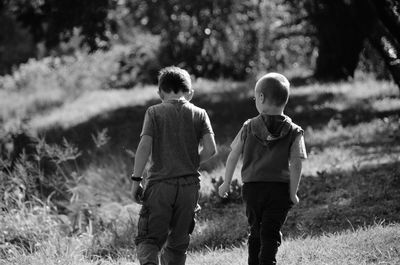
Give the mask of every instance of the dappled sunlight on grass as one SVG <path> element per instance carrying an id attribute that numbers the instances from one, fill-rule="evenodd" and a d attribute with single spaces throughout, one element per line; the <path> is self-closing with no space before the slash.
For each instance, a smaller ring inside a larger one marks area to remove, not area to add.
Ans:
<path id="1" fill-rule="evenodd" d="M 400 149 L 399 145 L 395 144 L 400 138 L 400 121 L 398 117 L 393 118 L 375 119 L 370 122 L 365 122 L 350 126 L 342 126 L 338 121 L 330 123 L 325 128 L 318 130 L 314 130 L 308 127 L 305 133 L 305 137 L 309 153 L 309 158 L 305 162 L 304 175 L 314 175 L 318 172 L 329 171 L 340 169 L 344 171 L 354 169 L 359 169 L 365 166 L 378 165 L 394 161 L 398 161 L 400 157 Z"/>
<path id="2" fill-rule="evenodd" d="M 350 145 L 365 144 L 370 143 L 378 145 L 379 144 L 392 142 L 399 135 L 400 129 L 400 118 L 396 116 L 382 119 L 374 119 L 368 122 L 362 122 L 354 125 L 342 126 L 340 119 L 333 119 L 321 129 L 314 129 L 311 127 L 307 127 L 305 131 L 305 138 L 308 147 L 317 147 L 322 148 L 332 146 L 341 146 L 345 147 Z"/>
<path id="3" fill-rule="evenodd" d="M 372 103 L 372 108 L 377 111 L 381 112 L 390 111 L 396 110 L 400 112 L 400 101 L 397 96 L 396 98 L 384 98 L 377 100 Z"/>
<path id="4" fill-rule="evenodd" d="M 84 94 L 76 100 L 69 103 L 54 111 L 47 115 L 39 116 L 34 117 L 31 122 L 31 126 L 36 129 L 44 129 L 42 128 L 57 126 L 63 128 L 68 128 L 84 122 L 95 116 L 103 114 L 114 110 L 120 108 L 131 106 L 143 105 L 149 100 L 155 98 L 156 92 L 153 87 L 147 87 L 142 89 L 128 90 L 111 90 L 88 92 Z"/>
<path id="5" fill-rule="evenodd" d="M 394 265 L 400 263 L 400 257 L 398 254 L 398 243 L 400 239 L 399 225 L 391 225 L 387 226 L 375 225 L 368 228 L 361 228 L 354 231 L 351 230 L 337 234 L 331 235 L 324 235 L 320 237 L 312 238 L 306 238 L 301 241 L 291 240 L 284 242 L 278 253 L 278 259 L 284 264 L 346 264 L 352 265 L 365 264 L 389 264 Z"/>
<path id="6" fill-rule="evenodd" d="M 397 87 L 394 83 L 385 81 L 378 81 L 374 79 L 369 77 L 361 80 L 357 80 L 350 82 L 345 82 L 322 84 L 317 83 L 295 88 L 291 92 L 291 96 L 295 98 L 298 96 L 309 96 L 312 103 L 314 98 L 315 98 L 319 95 L 330 94 L 339 99 L 363 99 L 380 97 L 395 96 L 399 96 L 399 91 Z"/>

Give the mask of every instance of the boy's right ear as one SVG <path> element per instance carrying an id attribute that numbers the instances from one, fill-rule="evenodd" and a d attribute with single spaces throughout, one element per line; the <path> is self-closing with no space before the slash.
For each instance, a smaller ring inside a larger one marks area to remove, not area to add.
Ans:
<path id="1" fill-rule="evenodd" d="M 260 98 L 260 102 L 263 104 L 265 100 L 265 97 L 263 93 L 261 91 L 259 95 Z"/>
<path id="2" fill-rule="evenodd" d="M 191 89 L 186 96 L 186 98 L 188 101 L 192 101 L 190 100 L 192 99 L 194 94 L 194 90 L 192 89 Z"/>

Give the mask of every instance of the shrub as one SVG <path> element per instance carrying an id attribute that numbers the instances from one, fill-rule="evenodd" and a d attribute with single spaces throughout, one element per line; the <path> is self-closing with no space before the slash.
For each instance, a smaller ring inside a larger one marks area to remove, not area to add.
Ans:
<path id="1" fill-rule="evenodd" d="M 127 178 L 123 178 L 123 167 L 114 160 L 103 168 L 98 165 L 89 168 L 84 171 L 74 165 L 80 152 L 66 141 L 61 145 L 49 145 L 42 139 L 33 139 L 28 149 L 26 144 L 21 153 L 14 154 L 15 159 L 14 164 L 6 161 L 1 164 L 9 165 L 0 172 L 0 189 L 4 195 L 0 198 L 1 212 L 1 227 L 0 244 L 4 243 L 7 246 L 0 256 L 7 256 L 15 250 L 30 253 L 36 251 L 43 241 L 48 240 L 50 236 L 60 237 L 82 235 L 86 239 L 81 241 L 84 254 L 89 257 L 106 256 L 114 256 L 124 252 L 131 252 L 134 247 L 134 238 L 139 209 L 139 205 L 129 204 L 129 185 L 126 185 Z M 99 149 L 107 142 L 106 130 L 92 137 Z M 46 172 L 41 161 L 45 160 L 55 166 L 50 172 Z M 42 224 L 35 226 L 42 219 Z M 102 165 L 102 160 L 97 162 Z"/>
<path id="2" fill-rule="evenodd" d="M 78 51 L 73 55 L 67 55 L 59 57 L 47 57 L 39 60 L 31 59 L 26 63 L 19 66 L 13 73 L 0 77 L 0 120 L 6 121 L 15 118 L 20 119 L 27 118 L 34 114 L 45 112 L 75 99 L 87 91 L 104 90 L 115 88 L 130 88 L 143 83 L 155 83 L 159 66 L 157 58 L 158 41 L 157 37 L 144 36 L 133 45 L 116 45 L 107 51 L 97 51 L 93 53 L 87 53 L 83 51 Z"/>

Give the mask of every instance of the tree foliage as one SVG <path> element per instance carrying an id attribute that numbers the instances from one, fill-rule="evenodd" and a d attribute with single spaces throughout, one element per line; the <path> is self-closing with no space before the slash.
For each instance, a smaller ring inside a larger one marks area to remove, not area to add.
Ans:
<path id="1" fill-rule="evenodd" d="M 224 0 L 219 1 L 206 0 L 202 1 L 180 0 L 161 0 L 147 1 L 129 0 L 127 5 L 135 25 L 154 34 L 161 36 L 161 45 L 159 55 L 159 59 L 162 65 L 176 64 L 184 67 L 197 76 L 215 77 L 220 75 L 236 78 L 243 78 L 251 69 L 257 49 L 257 31 L 256 24 L 258 16 L 258 7 L 255 1 Z"/>
<path id="2" fill-rule="evenodd" d="M 79 0 L 4 0 L 0 6 L 0 9 L 6 10 L 15 16 L 15 17 L 24 27 L 28 28 L 33 37 L 35 42 L 44 42 L 47 47 L 53 47 L 57 45 L 62 41 L 68 40 L 73 34 L 74 29 L 79 28 L 83 37 L 82 43 L 88 45 L 92 50 L 100 47 L 105 44 L 108 39 L 107 33 L 109 29 L 110 22 L 108 19 L 108 12 L 115 4 L 115 0 L 87 0 L 83 1 Z"/>
<path id="3" fill-rule="evenodd" d="M 33 40 L 29 34 L 29 32 L 18 24 L 14 17 L 8 12 L 0 9 L 0 74 L 5 74 L 13 65 L 25 62 L 29 58 L 35 56 L 35 48 Z"/>
<path id="4" fill-rule="evenodd" d="M 181 0 L 84 0 L 5 0 L 0 3 L 0 11 L 7 14 L 29 30 L 34 43 L 43 42 L 50 48 L 55 47 L 61 42 L 68 40 L 78 31 L 82 38 L 82 44 L 88 46 L 92 50 L 110 46 L 115 39 L 123 42 L 125 34 L 129 35 L 129 42 L 141 43 L 141 36 L 151 34 L 160 40 L 156 52 L 147 57 L 157 61 L 143 64 L 157 66 L 178 65 L 187 69 L 196 76 L 213 78 L 224 77 L 243 79 L 253 72 L 278 71 L 304 66 L 314 68 L 314 76 L 320 80 L 335 80 L 346 79 L 353 76 L 365 47 L 381 56 L 395 81 L 400 85 L 400 2 L 396 0 L 266 0 L 205 0 L 201 1 Z M 363 56 L 364 60 L 370 58 L 379 58 L 375 56 Z M 124 61 L 123 65 L 130 65 L 129 61 Z"/>

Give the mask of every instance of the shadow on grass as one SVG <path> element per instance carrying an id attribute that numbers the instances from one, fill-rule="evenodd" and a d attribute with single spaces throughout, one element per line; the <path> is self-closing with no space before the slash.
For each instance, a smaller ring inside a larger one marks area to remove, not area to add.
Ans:
<path id="1" fill-rule="evenodd" d="M 297 207 L 293 208 L 289 214 L 284 231 L 288 236 L 316 235 L 327 232 L 331 233 L 346 230 L 353 229 L 382 222 L 387 223 L 400 222 L 400 161 L 397 161 L 373 166 L 366 166 L 360 170 L 344 171 L 340 171 L 329 173 L 322 173 L 317 176 L 304 176 L 300 186 L 299 195 L 301 202 Z"/>
<path id="2" fill-rule="evenodd" d="M 316 176 L 304 176 L 299 190 L 300 204 L 291 209 L 286 222 L 282 230 L 284 237 L 291 238 L 317 236 L 327 233 L 333 233 L 356 229 L 380 223 L 386 224 L 395 223 L 400 223 L 400 172 L 400 161 L 367 167 L 360 170 L 340 171 L 327 174 L 323 173 Z M 202 205 L 203 209 L 200 213 L 198 224 L 192 239 L 190 248 L 194 250 L 204 248 L 204 245 L 212 249 L 224 247 L 240 246 L 247 240 L 247 221 L 245 215 L 245 209 L 244 204 L 237 202 L 226 202 L 223 207 L 214 207 L 218 202 L 206 205 Z"/>
<path id="3" fill-rule="evenodd" d="M 49 143 L 60 143 L 64 137 L 83 151 L 83 161 L 82 165 L 86 164 L 97 155 L 111 154 L 120 156 L 130 168 L 132 161 L 124 150 L 135 150 L 140 138 L 140 133 L 146 109 L 150 106 L 159 103 L 159 99 L 153 99 L 140 106 L 125 107 L 93 117 L 88 121 L 67 129 L 59 128 L 51 128 L 38 133 L 44 135 Z M 319 128 L 324 126 L 332 119 L 338 119 L 344 125 L 368 121 L 377 118 L 381 118 L 400 113 L 397 109 L 389 111 L 379 112 L 373 109 L 369 101 L 360 102 L 341 111 L 324 105 L 344 95 L 336 95 L 331 92 L 309 95 L 293 95 L 288 104 L 286 112 L 295 122 L 304 128 L 308 126 Z M 217 143 L 222 144 L 230 143 L 246 120 L 258 114 L 252 99 L 252 91 L 244 87 L 239 87 L 229 91 L 196 94 L 193 100 L 194 104 L 207 110 L 211 120 L 216 136 Z M 101 152 L 97 152 L 92 136 L 105 128 L 108 128 L 109 143 L 103 147 Z"/>

